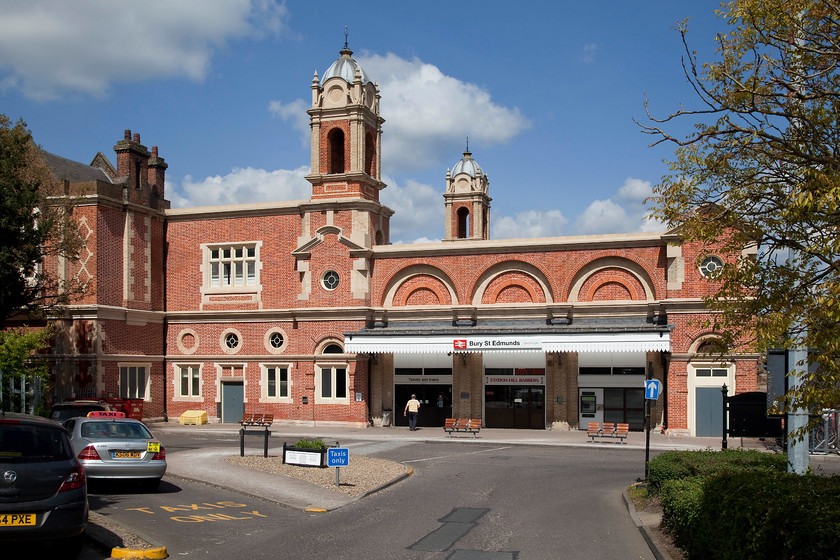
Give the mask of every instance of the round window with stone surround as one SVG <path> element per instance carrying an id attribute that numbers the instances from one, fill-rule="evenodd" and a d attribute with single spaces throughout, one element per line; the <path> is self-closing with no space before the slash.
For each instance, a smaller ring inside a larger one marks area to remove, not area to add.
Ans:
<path id="1" fill-rule="evenodd" d="M 236 354 L 241 348 L 243 339 L 242 335 L 237 329 L 230 328 L 223 331 L 219 340 L 220 346 L 223 352 L 227 354 Z"/>
<path id="2" fill-rule="evenodd" d="M 716 276 L 722 271 L 723 266 L 723 262 L 718 256 L 709 256 L 704 258 L 700 266 L 700 271 L 703 276 L 709 278 Z"/>
<path id="3" fill-rule="evenodd" d="M 196 352 L 199 345 L 199 341 L 197 333 L 192 329 L 187 328 L 180 331 L 177 338 L 177 345 L 179 350 L 184 354 L 192 354 Z"/>
<path id="4" fill-rule="evenodd" d="M 321 282 L 323 287 L 327 290 L 332 291 L 338 288 L 340 282 L 340 278 L 337 272 L 331 270 L 324 273 Z"/>
<path id="5" fill-rule="evenodd" d="M 285 350 L 288 344 L 288 338 L 283 330 L 279 328 L 271 328 L 265 333 L 264 340 L 264 345 L 267 351 L 273 354 L 280 354 Z"/>

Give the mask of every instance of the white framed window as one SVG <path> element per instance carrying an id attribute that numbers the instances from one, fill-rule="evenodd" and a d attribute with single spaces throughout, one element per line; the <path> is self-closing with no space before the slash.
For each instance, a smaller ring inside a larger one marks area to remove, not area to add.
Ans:
<path id="1" fill-rule="evenodd" d="M 247 291 L 256 289 L 259 284 L 259 244 L 254 242 L 238 243 L 205 245 L 204 249 L 205 257 L 205 284 L 211 289 L 221 291 Z"/>
<path id="2" fill-rule="evenodd" d="M 149 392 L 149 378 L 150 364 L 146 363 L 127 363 L 123 364 L 119 364 L 119 394 L 120 398 L 137 399 L 146 399 Z"/>
<path id="3" fill-rule="evenodd" d="M 288 346 L 289 341 L 285 332 L 277 326 L 266 331 L 263 340 L 265 349 L 273 354 L 280 354 L 284 352 Z"/>
<path id="4" fill-rule="evenodd" d="M 316 367 L 315 386 L 316 384 L 316 403 L 320 403 L 349 404 L 349 369 L 346 364 L 318 364 Z"/>
<path id="5" fill-rule="evenodd" d="M 263 364 L 261 367 L 261 402 L 292 402 L 291 395 L 291 364 Z"/>
<path id="6" fill-rule="evenodd" d="M 201 384 L 200 369 L 199 365 L 191 364 L 178 366 L 179 392 L 181 397 L 199 397 L 201 394 Z"/>
<path id="7" fill-rule="evenodd" d="M 721 271 L 723 267 L 723 263 L 722 259 L 716 256 L 706 256 L 700 264 L 700 271 L 703 276 L 708 278 L 712 278 L 718 275 Z"/>
<path id="8" fill-rule="evenodd" d="M 227 328 L 220 333 L 219 343 L 220 347 L 225 354 L 236 354 L 242 349 L 243 339 L 241 332 L 234 328 Z"/>
<path id="9" fill-rule="evenodd" d="M 322 287 L 327 290 L 330 291 L 337 289 L 340 283 L 340 277 L 337 272 L 333 270 L 329 270 L 322 275 L 321 281 Z"/>

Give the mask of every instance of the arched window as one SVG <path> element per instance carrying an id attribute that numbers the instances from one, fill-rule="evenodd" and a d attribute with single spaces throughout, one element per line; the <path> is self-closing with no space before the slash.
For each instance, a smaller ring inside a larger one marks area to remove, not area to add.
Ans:
<path id="1" fill-rule="evenodd" d="M 340 345 L 333 343 L 329 343 L 322 351 L 323 354 L 340 354 L 344 352 Z"/>
<path id="2" fill-rule="evenodd" d="M 458 231 L 457 238 L 469 238 L 469 211 L 466 207 L 462 207 L 457 210 L 458 226 Z"/>
<path id="3" fill-rule="evenodd" d="M 375 177 L 375 145 L 373 133 L 367 133 L 365 140 L 365 172 L 372 177 Z"/>
<path id="4" fill-rule="evenodd" d="M 329 168 L 328 172 L 332 174 L 339 173 L 344 173 L 345 169 L 345 138 L 344 133 L 340 128 L 335 128 L 329 132 L 328 137 L 330 151 Z"/>

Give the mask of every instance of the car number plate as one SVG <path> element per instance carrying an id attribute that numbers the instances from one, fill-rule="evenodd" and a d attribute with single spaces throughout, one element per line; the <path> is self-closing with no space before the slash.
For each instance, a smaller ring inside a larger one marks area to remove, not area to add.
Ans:
<path id="1" fill-rule="evenodd" d="M 115 451 L 113 457 L 116 458 L 141 458 L 141 452 L 137 451 Z"/>
<path id="2" fill-rule="evenodd" d="M 36 514 L 32 513 L 27 513 L 25 514 L 0 514 L 0 526 L 34 526 L 36 523 Z"/>

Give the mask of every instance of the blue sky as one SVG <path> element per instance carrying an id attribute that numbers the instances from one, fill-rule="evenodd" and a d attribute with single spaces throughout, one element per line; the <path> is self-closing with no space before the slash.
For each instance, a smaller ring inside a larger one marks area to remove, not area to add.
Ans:
<path id="1" fill-rule="evenodd" d="M 371 80 L 379 82 L 383 118 L 383 202 L 397 211 L 392 220 L 392 243 L 439 239 L 443 234 L 443 191 L 446 171 L 461 158 L 467 136 L 473 156 L 490 178 L 492 239 L 647 231 L 663 227 L 645 220 L 643 200 L 667 169 L 662 160 L 674 153 L 671 146 L 648 147 L 649 141 L 632 119 L 645 120 L 644 99 L 658 117 L 697 102 L 681 71 L 682 44 L 675 23 L 689 17 L 689 41 L 704 61 L 712 57 L 715 33 L 725 31 L 724 21 L 714 15 L 718 2 L 628 1 L 574 2 L 556 1 L 366 2 L 243 0 L 145 0 L 141 3 L 106 0 L 5 0 L 0 26 L 0 112 L 26 121 L 38 144 L 52 153 L 88 164 L 99 151 L 115 162 L 113 147 L 127 129 L 140 133 L 143 145 L 156 146 L 169 165 L 165 195 L 178 207 L 309 198 L 309 143 L 308 118 L 313 72 L 322 75 L 343 48 L 345 26 L 349 27 L 349 46 Z"/>

